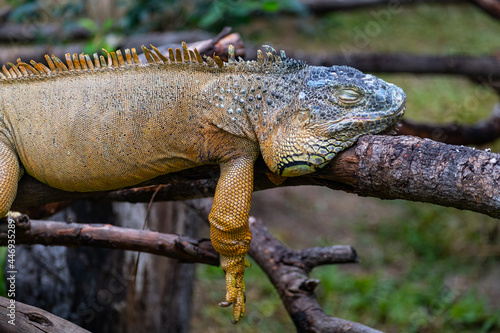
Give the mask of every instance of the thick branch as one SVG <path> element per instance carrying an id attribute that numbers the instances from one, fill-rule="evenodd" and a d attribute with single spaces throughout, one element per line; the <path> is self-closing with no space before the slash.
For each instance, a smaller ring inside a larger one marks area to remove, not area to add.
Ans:
<path id="1" fill-rule="evenodd" d="M 342 153 L 324 168 L 310 175 L 286 179 L 280 186 L 319 185 L 367 196 L 372 196 L 387 199 L 401 199 L 428 202 L 446 206 L 475 211 L 494 217 L 500 217 L 500 155 L 467 147 L 454 146 L 425 139 L 403 136 L 364 136 L 359 140 L 357 145 Z M 88 193 L 66 192 L 48 187 L 30 177 L 25 176 L 19 184 L 19 192 L 12 209 L 18 210 L 24 207 L 36 206 L 53 202 L 79 199 L 120 200 L 134 202 L 149 202 L 154 188 Z M 213 196 L 219 168 L 215 165 L 195 168 L 158 177 L 141 185 L 170 184 L 160 188 L 154 200 L 176 200 Z M 265 174 L 270 172 L 260 159 L 255 167 L 255 190 L 259 190 L 276 187 Z"/>
<path id="2" fill-rule="evenodd" d="M 494 109 L 489 119 L 477 123 L 472 125 L 461 125 L 457 124 L 447 125 L 437 125 L 421 124 L 406 120 L 401 121 L 402 126 L 398 130 L 398 135 L 410 135 L 417 136 L 421 138 L 429 138 L 436 141 L 457 145 L 479 145 L 489 143 L 494 141 L 500 137 L 500 104 L 496 104 Z"/>
<path id="3" fill-rule="evenodd" d="M 290 260 L 290 258 L 298 256 L 296 251 L 291 251 L 270 234 L 264 226 L 254 218 L 250 218 L 250 225 L 253 237 L 249 253 L 264 271 L 278 291 L 285 306 L 299 332 L 325 332 L 338 333 L 342 332 L 357 333 L 373 333 L 380 332 L 364 325 L 326 315 L 317 302 L 314 290 L 319 281 L 308 278 L 308 273 L 318 262 L 311 266 L 306 265 L 300 260 Z M 342 262 L 357 262 L 356 252 L 350 247 L 337 247 L 341 252 L 340 256 L 349 259 Z M 328 256 L 332 262 L 337 255 L 330 247 L 330 254 L 326 254 L 324 249 L 308 249 L 310 257 L 318 258 L 323 255 Z M 314 251 L 320 251 L 314 255 Z"/>
<path id="4" fill-rule="evenodd" d="M 62 332 L 69 333 L 90 333 L 89 331 L 77 326 L 66 320 L 56 316 L 44 310 L 16 301 L 15 303 L 15 325 L 9 324 L 9 320 L 13 319 L 8 315 L 12 313 L 9 307 L 12 307 L 11 299 L 0 297 L 0 332 L 7 333 L 38 333 L 42 332 L 49 333 L 58 333 Z"/>
<path id="5" fill-rule="evenodd" d="M 25 216 L 18 220 L 16 234 L 16 244 L 38 244 L 54 246 L 58 245 L 75 247 L 84 246 L 138 251 L 161 255 L 189 263 L 199 262 L 217 266 L 219 262 L 218 255 L 208 239 L 194 240 L 184 236 L 165 234 L 147 230 L 137 230 L 109 225 L 85 224 L 30 220 Z M 0 246 L 6 246 L 8 242 L 6 223 L 1 223 L 0 228 Z"/>

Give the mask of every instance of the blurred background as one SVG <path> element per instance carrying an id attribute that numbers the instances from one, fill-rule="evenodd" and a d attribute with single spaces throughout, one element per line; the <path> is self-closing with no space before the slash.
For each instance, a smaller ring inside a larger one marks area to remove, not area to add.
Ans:
<path id="1" fill-rule="evenodd" d="M 312 186 L 296 188 L 280 188 L 255 193 L 250 214 L 262 220 L 272 233 L 292 249 L 329 245 L 353 245 L 362 260 L 357 264 L 316 268 L 310 276 L 321 281 L 317 292 L 322 306 L 327 314 L 357 322 L 388 332 L 500 332 L 500 221 L 480 214 L 428 204 L 402 201 L 383 201 Z M 340 1 L 286 0 L 278 1 L 130 0 L 78 0 L 30 1 L 0 1 L 0 58 L 2 63 L 15 60 L 18 54 L 44 54 L 47 48 L 78 48 L 86 52 L 123 47 L 125 39 L 138 35 L 136 47 L 167 31 L 180 33 L 169 42 L 202 40 L 214 35 L 227 25 L 239 33 L 248 50 L 267 44 L 295 55 L 326 57 L 332 53 L 348 59 L 350 54 L 377 54 L 458 55 L 500 58 L 500 20 L 471 1 Z M 293 332 L 294 327 L 277 294 L 263 273 L 255 263 L 246 273 L 247 307 L 245 319 L 235 327 L 229 324 L 231 313 L 216 306 L 223 296 L 224 280 L 220 267 L 197 265 L 190 324 L 192 332 Z M 493 88 L 495 81 L 485 86 L 465 76 L 438 74 L 373 73 L 403 88 L 408 97 L 406 119 L 431 124 L 472 124 L 489 118 L 499 95 Z M 499 152 L 499 142 L 493 142 L 477 148 Z M 95 323 L 92 332 L 107 331 L 102 323 Z M 203 225 L 199 236 L 208 237 L 208 228 Z M 57 308 L 43 308 L 59 315 Z"/>

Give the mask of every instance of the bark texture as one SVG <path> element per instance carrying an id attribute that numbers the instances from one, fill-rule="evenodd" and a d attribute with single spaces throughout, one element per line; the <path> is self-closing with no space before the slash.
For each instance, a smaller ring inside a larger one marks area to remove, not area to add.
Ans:
<path id="1" fill-rule="evenodd" d="M 282 300 L 296 327 L 298 332 L 358 333 L 379 333 L 381 332 L 364 325 L 326 315 L 318 304 L 314 290 L 320 281 L 308 278 L 309 271 L 314 267 L 327 261 L 331 263 L 342 263 L 357 262 L 356 252 L 349 246 L 342 247 L 318 249 L 310 249 L 306 251 L 309 255 L 295 251 L 291 251 L 270 234 L 260 221 L 250 217 L 250 224 L 253 236 L 249 252 L 252 257 L 266 273 L 273 284 L 277 289 Z M 305 255 L 314 258 L 318 258 L 318 254 L 324 259 L 315 262 L 309 261 L 310 265 L 305 265 L 299 258 Z M 314 251 L 318 253 L 311 256 Z"/>
<path id="2" fill-rule="evenodd" d="M 270 172 L 262 160 L 257 161 L 255 169 L 255 191 L 281 186 L 317 185 L 359 194 L 363 196 L 372 196 L 384 199 L 401 199 L 426 202 L 479 212 L 494 217 L 500 217 L 500 155 L 467 147 L 450 145 L 430 140 L 407 136 L 398 136 L 369 135 L 361 137 L 357 144 L 339 155 L 329 164 L 317 172 L 304 176 L 289 178 L 277 186 L 267 177 Z M 219 167 L 215 165 L 190 169 L 156 178 L 137 186 L 147 186 L 163 184 L 161 188 L 154 187 L 105 192 L 78 193 L 74 192 L 70 193 L 51 188 L 27 176 L 20 181 L 18 195 L 13 206 L 14 210 L 71 199 L 90 198 L 101 200 L 122 200 L 134 202 L 148 202 L 153 192 L 157 192 L 156 200 L 181 200 L 213 196 L 218 175 Z"/>
<path id="3" fill-rule="evenodd" d="M 15 325 L 9 324 L 11 318 L 6 315 L 10 313 L 9 307 L 11 306 L 10 299 L 2 297 L 0 297 L 0 331 L 4 333 L 37 333 L 41 332 L 48 333 L 90 333 L 90 332 L 77 326 L 70 322 L 41 309 L 19 302 L 15 302 Z"/>
<path id="4" fill-rule="evenodd" d="M 480 212 L 495 217 L 500 217 L 500 155 L 467 147 L 452 146 L 426 139 L 423 140 L 415 137 L 399 137 L 395 140 L 391 138 L 382 136 L 373 136 L 360 141 L 356 148 L 356 153 L 359 157 L 358 194 L 365 196 L 373 196 L 385 199 L 393 199 L 400 198 L 413 201 L 420 201 Z"/>
<path id="5" fill-rule="evenodd" d="M 219 266 L 219 255 L 213 248 L 209 239 L 196 240 L 187 236 L 161 233 L 147 230 L 140 230 L 109 225 L 72 223 L 36 220 L 29 220 L 28 215 L 24 215 L 17 224 L 16 239 L 16 244 L 37 244 L 53 246 L 61 246 L 78 247 L 82 246 L 125 250 L 143 252 L 160 255 L 178 260 L 184 263 L 202 263 Z M 7 224 L 0 224 L 0 246 L 8 246 Z"/>

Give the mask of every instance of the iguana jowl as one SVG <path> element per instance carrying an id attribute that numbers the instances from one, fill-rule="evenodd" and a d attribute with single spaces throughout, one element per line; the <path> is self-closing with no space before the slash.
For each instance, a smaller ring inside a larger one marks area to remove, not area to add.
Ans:
<path id="1" fill-rule="evenodd" d="M 403 114 L 406 97 L 400 88 L 352 68 L 343 66 L 323 67 L 309 66 L 268 48 L 267 58 L 259 51 L 257 61 L 236 61 L 231 46 L 229 63 L 223 63 L 218 57 L 203 59 L 196 50 L 191 52 L 183 43 L 183 49 L 170 50 L 166 57 L 153 47 L 151 51 L 143 47 L 148 63 L 142 65 L 133 51 L 107 53 L 107 58 L 94 56 L 94 62 L 88 55 L 66 55 L 66 66 L 59 58 L 46 56 L 47 66 L 37 62 L 9 64 L 10 68 L 3 67 L 0 76 L 0 217 L 7 214 L 16 195 L 17 184 L 23 169 L 41 182 L 66 191 L 99 191 L 131 186 L 160 175 L 205 164 L 220 164 L 221 172 L 210 216 L 211 239 L 215 248 L 221 255 L 221 263 L 226 275 L 227 299 L 222 305 L 233 305 L 235 320 L 239 320 L 244 312 L 244 289 L 243 276 L 245 261 L 251 238 L 248 221 L 253 184 L 253 165 L 260 152 L 271 171 L 282 176 L 296 176 L 312 172 L 328 163 L 336 154 L 354 143 L 361 135 L 380 132 L 394 125 Z"/>

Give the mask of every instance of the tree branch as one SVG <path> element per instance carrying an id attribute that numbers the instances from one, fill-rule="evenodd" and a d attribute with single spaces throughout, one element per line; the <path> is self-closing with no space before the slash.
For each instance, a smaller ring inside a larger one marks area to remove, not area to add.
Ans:
<path id="1" fill-rule="evenodd" d="M 42 332 L 49 333 L 58 333 L 62 332 L 69 333 L 91 333 L 88 331 L 75 325 L 68 321 L 39 308 L 15 301 L 15 325 L 9 324 L 9 320 L 13 319 L 8 315 L 12 313 L 9 307 L 10 305 L 12 307 L 10 298 L 0 297 L 0 332 L 7 333 L 38 333 Z"/>
<path id="2" fill-rule="evenodd" d="M 203 263 L 218 266 L 219 262 L 218 254 L 213 248 L 209 239 L 196 240 L 183 236 L 162 233 L 146 230 L 137 230 L 109 225 L 85 224 L 30 220 L 25 215 L 16 219 L 16 244 L 38 244 L 54 246 L 58 245 L 63 246 L 76 247 L 85 246 L 127 250 L 145 252 L 164 256 L 190 263 Z M 0 246 L 8 245 L 7 223 L 0 223 Z"/>
<path id="3" fill-rule="evenodd" d="M 401 120 L 402 125 L 398 130 L 398 135 L 410 135 L 417 136 L 421 138 L 429 138 L 441 142 L 457 145 L 479 145 L 489 143 L 494 141 L 500 137 L 500 104 L 496 104 L 489 119 L 477 123 L 472 125 L 461 125 L 457 124 L 447 125 L 433 125 L 416 123 L 408 120 Z"/>
<path id="4" fill-rule="evenodd" d="M 339 190 L 386 199 L 401 199 L 434 203 L 439 205 L 471 210 L 494 217 L 500 217 L 500 155 L 494 153 L 441 143 L 426 139 L 404 136 L 396 136 L 368 135 L 361 138 L 356 145 L 342 153 L 321 170 L 305 176 L 288 178 L 280 186 L 315 185 L 325 186 Z M 25 176 L 19 183 L 18 195 L 13 206 L 14 210 L 60 201 L 82 199 L 89 199 L 137 202 L 148 202 L 156 188 L 138 189 L 138 188 L 115 191 L 82 193 L 61 191 L 42 184 L 29 176 Z M 213 196 L 219 169 L 217 165 L 208 165 L 162 176 L 138 185 L 137 187 L 164 184 L 157 194 L 154 200 L 183 200 L 202 197 Z M 266 175 L 270 172 L 262 160 L 258 160 L 255 167 L 254 190 L 277 187 Z"/>
<path id="5" fill-rule="evenodd" d="M 308 273 L 313 267 L 326 262 L 338 262 L 338 258 L 342 257 L 341 263 L 357 262 L 357 255 L 353 248 L 349 247 L 325 248 L 308 249 L 307 252 L 310 260 L 306 260 L 307 264 L 299 258 L 306 253 L 298 251 L 291 251 L 270 234 L 261 222 L 251 216 L 250 223 L 253 237 L 249 253 L 264 271 L 278 291 L 281 298 L 296 327 L 298 332 L 327 332 L 338 333 L 342 332 L 357 333 L 381 333 L 376 330 L 360 324 L 326 315 L 318 304 L 314 291 L 319 281 L 308 278 Z M 321 258 L 325 259 L 315 260 L 311 258 Z M 294 257 L 298 260 L 289 260 Z"/>
<path id="6" fill-rule="evenodd" d="M 298 328 L 305 332 L 324 331 L 327 327 L 329 332 L 366 332 L 378 332 L 362 325 L 325 315 L 315 300 L 314 290 L 319 281 L 310 279 L 306 276 L 314 267 L 327 264 L 355 263 L 359 260 L 356 251 L 350 246 L 336 246 L 311 248 L 299 251 L 293 251 L 286 248 L 273 237 L 262 224 L 251 218 L 250 223 L 253 235 L 253 240 L 250 253 L 264 270 L 278 291 Z M 198 262 L 218 265 L 218 256 L 208 240 L 199 243 L 185 237 L 104 225 L 96 225 L 30 220 L 25 216 L 16 219 L 16 244 L 61 245 L 75 247 L 84 246 L 139 251 L 162 255 L 187 262 Z M 0 245 L 8 245 L 7 224 L 0 224 Z M 19 332 L 17 331 L 3 330 L 7 332 Z M 44 317 L 45 322 L 51 321 Z M 7 305 L 9 301 L 3 298 Z M 29 329 L 22 332 L 31 332 Z M 74 332 L 79 332 L 76 327 Z"/>

